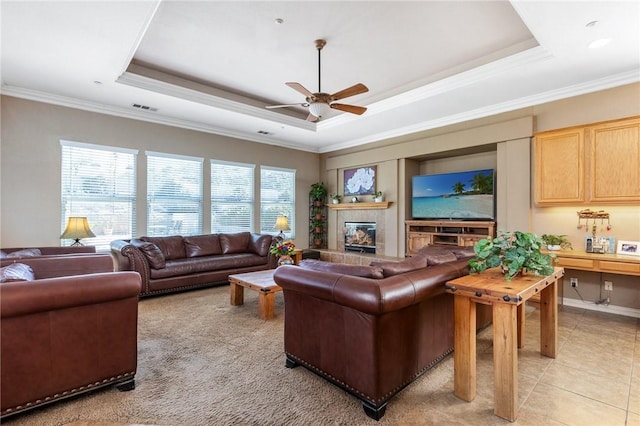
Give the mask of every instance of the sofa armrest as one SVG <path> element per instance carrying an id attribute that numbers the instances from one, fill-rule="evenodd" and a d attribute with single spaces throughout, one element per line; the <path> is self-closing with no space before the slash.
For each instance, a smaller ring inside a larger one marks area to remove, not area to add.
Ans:
<path id="1" fill-rule="evenodd" d="M 25 264 L 31 267 L 37 280 L 42 279 L 67 276 L 107 272 L 114 272 L 114 266 L 112 258 L 109 254 L 95 254 L 85 253 L 76 255 L 72 254 L 50 255 L 38 257 L 20 258 L 8 258 L 0 260 L 0 266 L 3 267 L 13 263 L 18 263 Z"/>
<path id="2" fill-rule="evenodd" d="M 96 253 L 96 246 L 46 246 L 44 247 L 25 247 L 3 248 L 1 250 L 8 254 L 12 252 L 17 251 L 34 248 L 40 250 L 42 256 L 52 255 L 71 254 Z"/>
<path id="3" fill-rule="evenodd" d="M 445 292 L 444 284 L 449 280 L 468 274 L 467 261 L 456 261 L 422 269 L 381 279 L 366 278 L 321 271 L 309 270 L 294 266 L 282 266 L 277 268 L 274 277 L 275 282 L 285 291 L 294 291 L 355 309 L 368 314 L 377 315 L 398 310 L 412 305 Z"/>
<path id="4" fill-rule="evenodd" d="M 117 271 L 134 271 L 139 273 L 141 278 L 141 285 L 144 293 L 149 292 L 150 268 L 149 261 L 143 253 L 138 249 L 125 240 L 113 240 L 110 245 L 112 255 L 114 259 L 115 267 Z"/>
<path id="5" fill-rule="evenodd" d="M 27 282 L 22 281 L 0 284 L 0 309 L 2 319 L 6 318 L 37 313 L 64 309 L 79 306 L 98 304 L 118 300 L 137 297 L 140 291 L 140 279 L 139 274 L 132 272 L 111 272 L 42 279 Z"/>

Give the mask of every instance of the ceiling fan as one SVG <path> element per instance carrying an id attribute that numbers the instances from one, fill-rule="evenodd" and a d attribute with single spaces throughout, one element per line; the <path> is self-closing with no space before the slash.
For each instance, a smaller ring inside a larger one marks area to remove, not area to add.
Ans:
<path id="1" fill-rule="evenodd" d="M 326 40 L 322 39 L 317 39 L 315 43 L 318 53 L 318 92 L 313 93 L 300 84 L 295 82 L 287 82 L 286 85 L 297 91 L 305 96 L 306 102 L 291 104 L 265 106 L 269 109 L 297 106 L 309 107 L 309 114 L 306 120 L 314 122 L 328 113 L 331 109 L 335 109 L 359 115 L 363 114 L 368 108 L 359 106 L 337 103 L 335 101 L 359 94 L 367 92 L 368 88 L 363 84 L 359 83 L 333 94 L 323 93 L 321 90 L 321 50 L 326 44 Z"/>

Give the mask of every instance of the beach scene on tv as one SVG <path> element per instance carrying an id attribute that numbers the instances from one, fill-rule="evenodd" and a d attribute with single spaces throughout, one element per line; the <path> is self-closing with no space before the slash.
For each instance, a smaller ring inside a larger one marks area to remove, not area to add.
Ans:
<path id="1" fill-rule="evenodd" d="M 481 219 L 489 220 L 494 218 L 494 174 L 492 169 L 442 174 L 413 176 L 412 201 L 412 218 L 451 219 L 460 219 L 464 220 Z"/>

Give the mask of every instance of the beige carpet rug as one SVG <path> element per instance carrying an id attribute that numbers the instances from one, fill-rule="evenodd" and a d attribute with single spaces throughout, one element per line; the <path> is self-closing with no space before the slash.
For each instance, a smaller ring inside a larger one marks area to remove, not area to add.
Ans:
<path id="1" fill-rule="evenodd" d="M 223 286 L 142 300 L 139 305 L 138 371 L 135 391 L 123 392 L 109 388 L 55 404 L 3 421 L 3 425 L 64 425 L 78 421 L 133 424 L 176 425 L 361 425 L 440 424 L 448 418 L 450 423 L 457 423 L 455 415 L 448 416 L 447 405 L 466 404 L 453 396 L 453 360 L 450 356 L 390 400 L 385 416 L 378 423 L 366 417 L 360 402 L 354 397 L 303 368 L 286 369 L 283 348 L 283 295 L 276 294 L 276 317 L 268 322 L 257 318 L 257 293 L 245 290 L 245 305 L 229 306 L 228 286 Z M 444 407 L 436 413 L 433 403 L 436 399 Z M 487 415 L 491 417 L 489 405 Z"/>

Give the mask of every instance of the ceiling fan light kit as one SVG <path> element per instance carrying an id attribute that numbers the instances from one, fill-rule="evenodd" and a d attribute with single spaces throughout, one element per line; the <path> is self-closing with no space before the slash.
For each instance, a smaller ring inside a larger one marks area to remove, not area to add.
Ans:
<path id="1" fill-rule="evenodd" d="M 366 107 L 337 103 L 335 101 L 359 94 L 367 92 L 368 88 L 363 84 L 359 83 L 347 88 L 333 94 L 323 93 L 321 90 L 321 50 L 326 44 L 326 40 L 322 39 L 317 39 L 315 43 L 318 53 L 318 92 L 312 93 L 298 82 L 287 82 L 286 85 L 304 95 L 306 101 L 302 103 L 265 106 L 269 109 L 297 106 L 307 107 L 310 110 L 306 120 L 314 122 L 328 114 L 331 109 L 335 109 L 359 115 L 363 114 L 367 109 Z"/>

